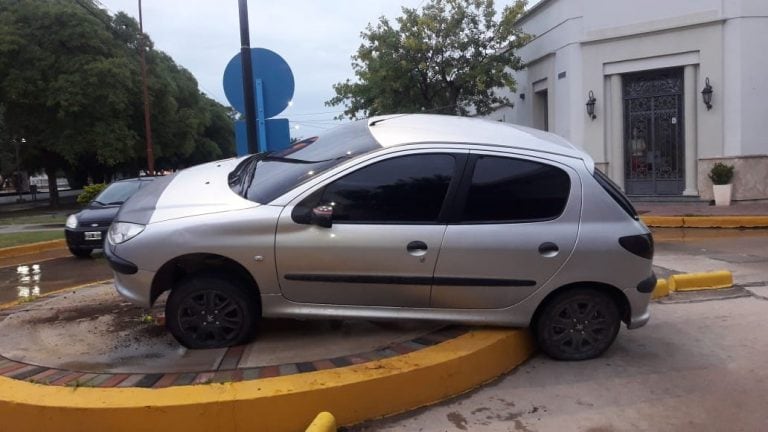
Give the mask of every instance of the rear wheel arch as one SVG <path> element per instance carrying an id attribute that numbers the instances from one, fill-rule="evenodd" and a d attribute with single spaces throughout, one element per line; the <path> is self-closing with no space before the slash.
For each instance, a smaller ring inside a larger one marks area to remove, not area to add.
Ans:
<path id="1" fill-rule="evenodd" d="M 619 309 L 622 321 L 628 324 L 631 314 L 631 309 L 629 301 L 624 293 L 618 288 L 609 284 L 598 282 L 582 281 L 584 282 L 577 282 L 564 285 L 549 293 L 539 304 L 535 312 L 530 321 L 530 326 L 533 330 L 540 314 L 547 304 L 563 292 L 576 289 L 592 289 L 606 294 L 612 299 Z"/>

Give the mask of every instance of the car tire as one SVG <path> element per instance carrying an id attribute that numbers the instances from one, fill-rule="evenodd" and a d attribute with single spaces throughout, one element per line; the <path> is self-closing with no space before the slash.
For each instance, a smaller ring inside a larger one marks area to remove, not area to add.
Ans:
<path id="1" fill-rule="evenodd" d="M 593 289 L 573 289 L 555 295 L 542 309 L 534 323 L 534 333 L 540 349 L 553 359 L 571 361 L 585 360 L 598 357 L 610 347 L 618 333 L 621 321 L 620 310 L 613 298 L 606 293 Z"/>
<path id="2" fill-rule="evenodd" d="M 78 258 L 88 258 L 91 256 L 93 249 L 89 248 L 80 248 L 69 246 L 69 250 L 71 254 Z"/>
<path id="3" fill-rule="evenodd" d="M 177 341 L 185 347 L 195 349 L 206 349 L 230 347 L 250 341 L 255 334 L 260 313 L 258 297 L 255 291 L 249 292 L 248 287 L 238 281 L 222 276 L 199 275 L 186 278 L 171 290 L 166 305 L 166 325 Z"/>

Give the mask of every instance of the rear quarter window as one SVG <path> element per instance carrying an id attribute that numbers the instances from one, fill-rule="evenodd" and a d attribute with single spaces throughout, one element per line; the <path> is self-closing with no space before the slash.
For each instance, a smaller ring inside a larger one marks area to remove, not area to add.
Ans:
<path id="1" fill-rule="evenodd" d="M 635 209 L 627 197 L 613 181 L 605 174 L 595 167 L 593 176 L 598 183 L 619 206 L 631 217 L 638 221 L 639 217 Z"/>

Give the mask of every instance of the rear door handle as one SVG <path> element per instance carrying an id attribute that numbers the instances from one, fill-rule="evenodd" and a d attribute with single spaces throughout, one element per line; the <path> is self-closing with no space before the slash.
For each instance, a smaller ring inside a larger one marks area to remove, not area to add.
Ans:
<path id="1" fill-rule="evenodd" d="M 538 249 L 539 253 L 544 257 L 550 258 L 556 256 L 559 252 L 559 247 L 555 243 L 549 242 L 545 242 L 540 245 Z"/>
<path id="2" fill-rule="evenodd" d="M 426 243 L 422 241 L 411 241 L 406 248 L 409 254 L 416 256 L 422 256 L 426 254 L 428 250 L 428 247 Z"/>

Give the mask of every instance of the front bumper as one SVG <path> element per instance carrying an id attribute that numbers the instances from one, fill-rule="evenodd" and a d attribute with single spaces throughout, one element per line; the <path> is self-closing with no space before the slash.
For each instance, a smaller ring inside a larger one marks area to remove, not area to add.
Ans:
<path id="1" fill-rule="evenodd" d="M 74 229 L 65 228 L 65 236 L 67 244 L 70 248 L 79 249 L 102 249 L 104 246 L 104 239 L 106 238 L 108 227 L 79 227 Z M 95 233 L 97 232 L 101 234 L 98 238 L 86 239 L 86 233 Z"/>
<path id="2" fill-rule="evenodd" d="M 132 303 L 142 307 L 147 308 L 151 306 L 151 286 L 156 272 L 141 270 L 134 264 L 116 255 L 114 247 L 107 242 L 104 249 L 106 257 L 114 272 L 114 281 L 115 287 L 118 293 Z"/>

